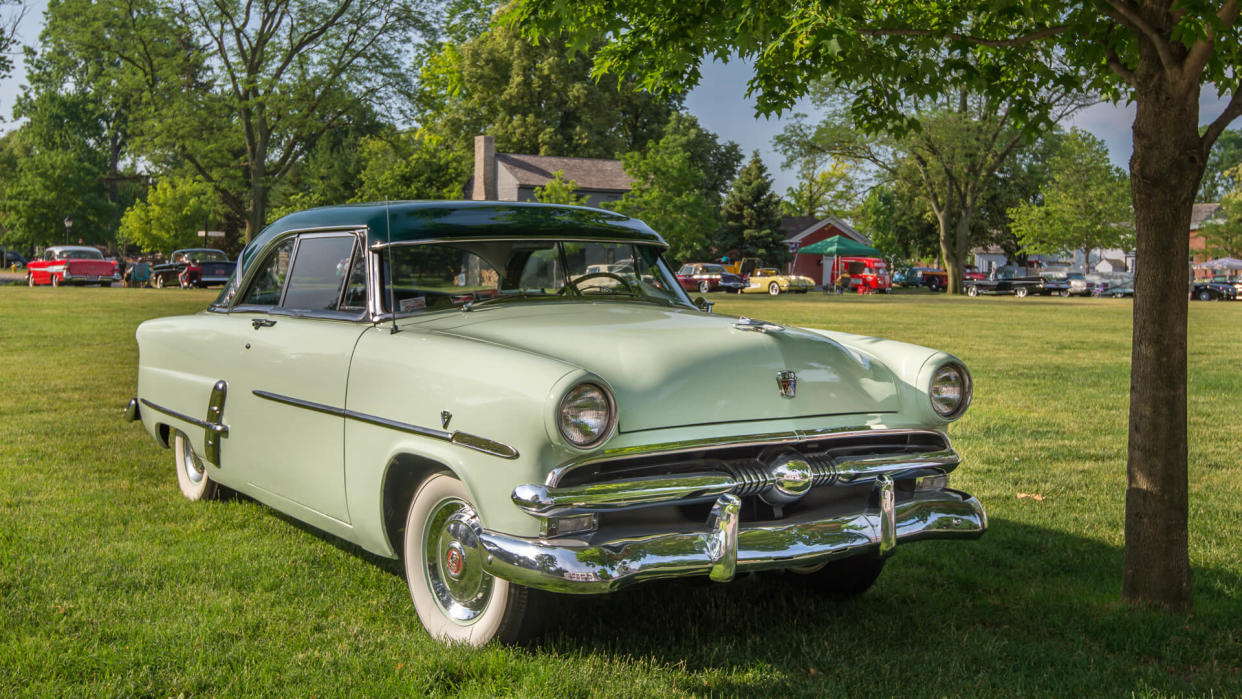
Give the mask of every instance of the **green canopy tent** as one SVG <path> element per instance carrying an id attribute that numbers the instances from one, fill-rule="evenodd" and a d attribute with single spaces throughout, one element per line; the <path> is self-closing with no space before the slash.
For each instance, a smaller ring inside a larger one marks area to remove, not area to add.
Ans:
<path id="1" fill-rule="evenodd" d="M 795 254 L 815 254 L 834 257 L 832 279 L 834 284 L 839 275 L 839 260 L 841 256 L 882 258 L 882 254 L 876 249 L 843 236 L 837 235 L 798 249 Z"/>

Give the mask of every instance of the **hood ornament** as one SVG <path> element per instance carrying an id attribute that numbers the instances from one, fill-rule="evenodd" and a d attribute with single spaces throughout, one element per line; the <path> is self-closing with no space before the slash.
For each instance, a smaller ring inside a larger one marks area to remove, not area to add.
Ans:
<path id="1" fill-rule="evenodd" d="M 778 388 L 782 397 L 790 399 L 795 398 L 797 387 L 797 378 L 796 373 L 792 370 L 784 370 L 778 372 L 777 377 Z"/>
<path id="2" fill-rule="evenodd" d="M 741 317 L 736 321 L 732 325 L 735 329 L 765 333 L 772 332 L 780 332 L 784 330 L 784 326 L 765 321 Z"/>

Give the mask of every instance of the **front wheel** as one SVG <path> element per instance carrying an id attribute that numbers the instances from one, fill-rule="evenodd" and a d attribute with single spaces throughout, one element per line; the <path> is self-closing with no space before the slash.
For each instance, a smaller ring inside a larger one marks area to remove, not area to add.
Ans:
<path id="1" fill-rule="evenodd" d="M 155 288 L 160 289 L 164 288 L 164 279 L 163 275 L 155 275 L 153 279 L 153 284 Z"/>
<path id="2" fill-rule="evenodd" d="M 828 562 L 821 567 L 805 569 L 789 569 L 788 578 L 794 583 L 835 598 L 847 598 L 860 595 L 872 587 L 882 571 L 886 559 L 874 554 L 868 554 Z"/>
<path id="3" fill-rule="evenodd" d="M 425 480 L 413 496 L 407 515 L 403 544 L 403 555 L 406 578 L 415 609 L 421 623 L 433 637 L 444 642 L 480 646 L 492 641 L 512 643 L 522 640 L 535 632 L 535 622 L 541 618 L 537 608 L 545 594 L 492 576 L 483 570 L 482 549 L 477 537 L 477 521 L 468 491 L 460 481 L 451 475 L 440 473 Z"/>
<path id="4" fill-rule="evenodd" d="M 967 288 L 967 295 L 970 297 L 977 297 L 979 294 L 978 286 L 972 285 Z"/>
<path id="5" fill-rule="evenodd" d="M 207 475 L 205 463 L 195 452 L 189 438 L 177 431 L 174 440 L 173 449 L 178 482 L 181 491 L 186 498 L 192 501 L 220 499 L 221 494 L 219 485 Z"/>
<path id="6" fill-rule="evenodd" d="M 51 285 L 54 287 L 59 287 L 61 284 L 61 279 L 60 275 L 53 274 L 51 277 Z"/>
<path id="7" fill-rule="evenodd" d="M 1028 294 L 1028 289 L 1024 287 L 1020 287 L 1015 290 L 1015 296 L 1018 298 L 1025 298 Z"/>
<path id="8" fill-rule="evenodd" d="M 768 293 L 773 296 L 778 296 L 781 292 L 779 285 L 775 282 L 771 282 L 768 287 Z"/>
<path id="9" fill-rule="evenodd" d="M 36 286 L 33 275 L 29 273 L 26 276 L 26 280 L 29 287 L 33 287 Z"/>
<path id="10" fill-rule="evenodd" d="M 934 279 L 928 284 L 928 288 L 933 292 L 939 292 L 940 286 L 938 279 Z"/>
<path id="11" fill-rule="evenodd" d="M 705 294 L 711 292 L 711 285 L 709 281 L 701 281 L 699 284 L 699 292 Z"/>
<path id="12" fill-rule="evenodd" d="M 1211 300 L 1211 296 L 1210 292 L 1206 290 L 1201 290 L 1198 295 L 1199 300 L 1203 301 L 1207 301 Z"/>

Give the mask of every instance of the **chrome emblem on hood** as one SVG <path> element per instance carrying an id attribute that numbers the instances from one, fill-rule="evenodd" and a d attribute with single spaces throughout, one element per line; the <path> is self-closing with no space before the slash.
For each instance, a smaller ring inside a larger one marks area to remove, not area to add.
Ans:
<path id="1" fill-rule="evenodd" d="M 784 370 L 777 373 L 777 381 L 779 390 L 782 397 L 790 399 L 795 398 L 797 387 L 797 377 L 795 372 L 791 370 Z"/>

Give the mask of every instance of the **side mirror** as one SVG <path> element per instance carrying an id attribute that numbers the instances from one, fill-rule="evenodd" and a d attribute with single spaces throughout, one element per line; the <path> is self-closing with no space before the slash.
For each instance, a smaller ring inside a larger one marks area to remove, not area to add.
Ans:
<path id="1" fill-rule="evenodd" d="M 709 302 L 704 297 L 700 296 L 694 299 L 694 304 L 702 311 L 706 313 L 711 313 L 715 302 Z"/>

